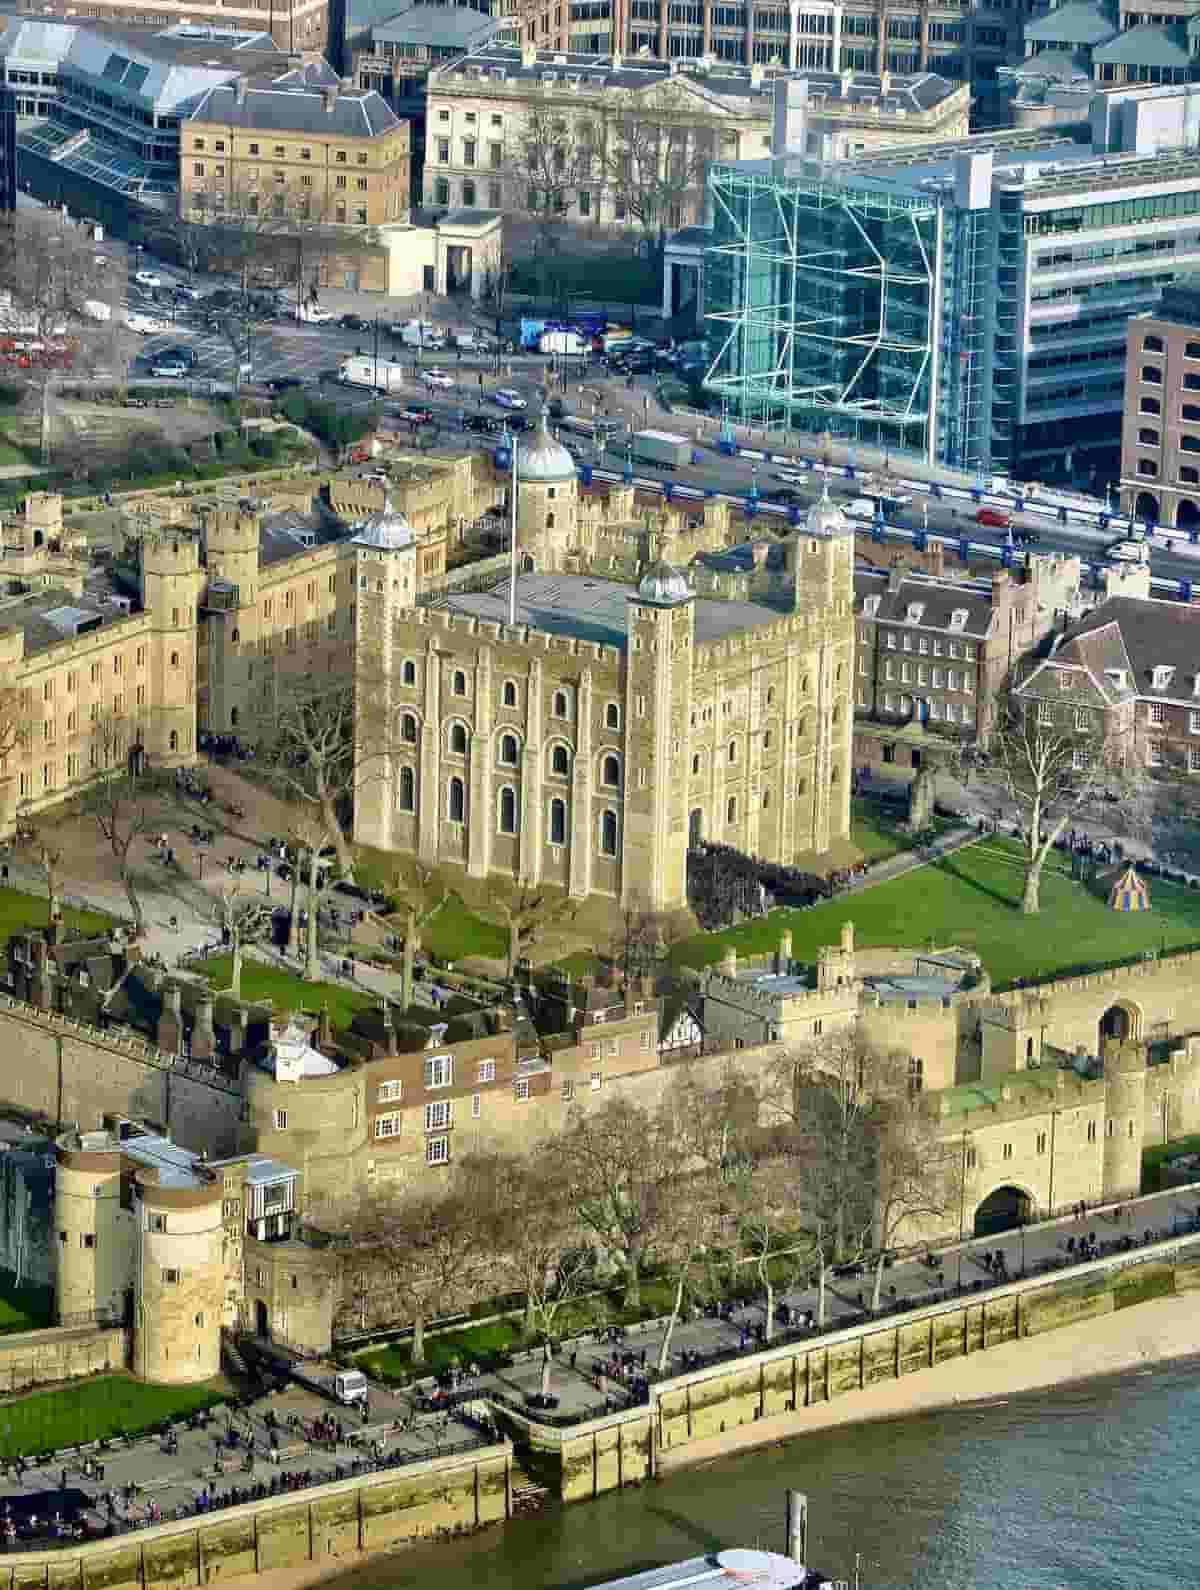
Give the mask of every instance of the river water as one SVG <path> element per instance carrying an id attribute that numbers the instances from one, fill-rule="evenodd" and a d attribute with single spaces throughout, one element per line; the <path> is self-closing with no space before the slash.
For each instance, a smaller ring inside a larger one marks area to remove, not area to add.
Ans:
<path id="1" fill-rule="evenodd" d="M 783 1550 L 784 1492 L 794 1486 L 810 1496 L 810 1563 L 853 1582 L 855 1552 L 860 1552 L 862 1590 L 1189 1590 L 1200 1585 L 1200 1362 L 1175 1362 L 1155 1370 L 971 1408 L 824 1432 L 779 1447 L 741 1455 L 571 1508 L 554 1508 L 466 1540 L 425 1545 L 371 1563 L 328 1583 L 335 1590 L 575 1590 L 645 1567 L 733 1544 Z"/>

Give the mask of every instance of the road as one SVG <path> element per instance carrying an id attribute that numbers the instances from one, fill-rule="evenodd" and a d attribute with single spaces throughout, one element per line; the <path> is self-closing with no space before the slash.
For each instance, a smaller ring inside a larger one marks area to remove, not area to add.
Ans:
<path id="1" fill-rule="evenodd" d="M 484 412 L 502 420 L 504 412 L 487 396 L 502 384 L 518 390 L 534 413 L 548 392 L 561 397 L 568 410 L 588 415 L 594 408 L 621 419 L 630 429 L 649 424 L 695 436 L 696 418 L 673 415 L 658 403 L 653 377 L 612 378 L 596 365 L 555 378 L 544 355 L 505 357 L 419 353 L 389 335 L 384 324 L 423 310 L 419 300 L 398 308 L 390 299 L 378 335 L 378 357 L 403 360 L 412 373 L 386 404 L 398 410 L 410 401 L 432 409 L 441 433 L 459 431 L 463 414 Z M 340 362 L 357 351 L 370 356 L 377 350 L 374 328 L 355 332 L 333 324 L 318 325 L 281 321 L 255 327 L 251 344 L 252 382 L 291 379 L 340 407 L 363 408 L 378 403 L 378 397 L 365 389 L 340 385 L 335 378 Z M 673 473 L 639 462 L 634 476 L 649 483 L 667 482 L 738 496 L 759 490 L 764 524 L 787 522 L 770 508 L 778 490 L 790 490 L 803 506 L 817 498 L 822 480 L 779 482 L 780 466 L 718 453 L 711 421 L 699 462 Z M 230 388 L 237 383 L 236 356 L 225 333 L 206 327 L 202 305 L 179 305 L 167 310 L 177 318 L 170 332 L 143 339 L 131 373 L 144 376 L 162 349 L 186 344 L 197 354 L 194 378 Z M 976 523 L 974 505 L 919 494 L 888 523 L 909 535 L 923 529 L 990 547 L 998 560 L 1007 538 L 1004 530 Z M 1012 512 L 1013 530 L 1032 532 L 1036 552 L 1061 551 L 1097 564 L 1117 532 L 1056 522 L 1043 512 Z M 1200 546 L 1189 548 L 1185 537 L 1160 533 L 1151 538 L 1151 573 L 1176 587 L 1161 594 L 1186 594 L 1182 583 L 1200 579 Z M 620 473 L 626 464 L 620 441 L 600 456 L 586 442 L 576 447 L 579 460 Z M 420 367 L 444 369 L 457 383 L 451 391 L 430 390 L 420 379 Z M 844 502 L 859 494 L 859 483 L 845 479 L 840 469 L 829 475 L 830 494 Z M 133 279 L 130 263 L 129 309 L 164 310 Z M 434 312 L 435 325 L 468 324 L 469 310 Z M 892 462 L 908 476 L 927 473 L 907 458 Z M 494 440 L 467 433 L 466 445 L 494 446 Z M 199 282 L 205 291 L 217 285 L 215 280 Z M 179 280 L 178 273 L 164 272 L 164 280 Z"/>

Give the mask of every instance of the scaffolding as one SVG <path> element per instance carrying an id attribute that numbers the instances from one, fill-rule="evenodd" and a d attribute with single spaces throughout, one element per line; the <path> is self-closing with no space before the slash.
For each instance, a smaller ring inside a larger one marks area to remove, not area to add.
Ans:
<path id="1" fill-rule="evenodd" d="M 714 238 L 705 258 L 705 298 L 710 362 L 704 385 L 744 421 L 780 429 L 821 432 L 934 456 L 942 330 L 943 212 L 938 196 L 876 186 L 839 181 L 832 167 L 806 161 L 715 166 L 710 176 Z"/>

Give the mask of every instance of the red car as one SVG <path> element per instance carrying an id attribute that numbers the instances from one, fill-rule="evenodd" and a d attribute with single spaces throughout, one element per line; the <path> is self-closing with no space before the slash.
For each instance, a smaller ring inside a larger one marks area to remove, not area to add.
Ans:
<path id="1" fill-rule="evenodd" d="M 430 424 L 434 422 L 435 416 L 432 410 L 423 406 L 410 404 L 401 411 L 400 417 L 414 425 Z"/>
<path id="2" fill-rule="evenodd" d="M 977 524 L 1003 529 L 1009 528 L 1011 523 L 1011 517 L 1007 511 L 1000 509 L 988 507 L 983 507 L 978 510 L 975 516 Z"/>

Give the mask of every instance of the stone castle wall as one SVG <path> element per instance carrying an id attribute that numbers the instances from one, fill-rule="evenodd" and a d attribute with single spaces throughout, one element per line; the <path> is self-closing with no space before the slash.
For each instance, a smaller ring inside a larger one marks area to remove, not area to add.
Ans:
<path id="1" fill-rule="evenodd" d="M 173 1058 L 136 1037 L 124 1038 L 57 1015 L 40 1012 L 9 997 L 0 997 L 0 1045 L 5 1055 L 4 1094 L 7 1101 L 43 1118 L 78 1123 L 84 1130 L 96 1126 L 105 1112 L 144 1118 L 161 1125 L 185 1146 L 218 1157 L 236 1152 L 240 1093 L 235 1083 L 224 1081 L 214 1072 Z"/>

